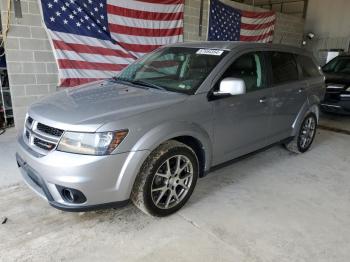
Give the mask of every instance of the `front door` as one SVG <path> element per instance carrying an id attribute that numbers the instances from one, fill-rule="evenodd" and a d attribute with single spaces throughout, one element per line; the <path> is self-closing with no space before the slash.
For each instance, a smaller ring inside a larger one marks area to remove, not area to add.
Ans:
<path id="1" fill-rule="evenodd" d="M 267 88 L 265 60 L 260 51 L 243 55 L 234 61 L 232 65 L 228 68 L 221 78 L 221 80 L 227 77 L 239 78 L 244 80 L 246 87 L 246 93 L 242 95 L 220 98 L 212 100 L 214 108 L 214 157 L 213 161 L 215 165 L 248 153 L 260 148 L 266 146 L 266 138 L 270 133 L 269 127 L 270 119 L 272 90 Z"/>

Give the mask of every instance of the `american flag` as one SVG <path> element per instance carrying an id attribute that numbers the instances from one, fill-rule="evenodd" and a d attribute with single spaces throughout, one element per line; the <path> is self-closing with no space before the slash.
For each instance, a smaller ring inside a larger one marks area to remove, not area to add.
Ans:
<path id="1" fill-rule="evenodd" d="M 126 66 L 143 55 L 152 51 L 162 45 L 183 41 L 183 0 L 92 0 L 41 0 L 44 20 L 48 32 L 52 40 L 55 55 L 59 70 L 60 87 L 70 87 L 101 79 L 113 77 Z"/>
<path id="2" fill-rule="evenodd" d="M 265 12 L 259 12 L 243 11 L 227 5 L 217 0 L 211 0 L 210 6 L 208 40 L 211 41 L 242 41 L 265 42 L 272 42 L 276 18 L 275 13 L 271 11 Z"/>

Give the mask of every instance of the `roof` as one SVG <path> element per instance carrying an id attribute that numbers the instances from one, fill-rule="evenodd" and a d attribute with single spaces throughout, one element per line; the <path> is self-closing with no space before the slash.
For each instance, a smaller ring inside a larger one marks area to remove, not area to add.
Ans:
<path id="1" fill-rule="evenodd" d="M 303 48 L 292 46 L 280 44 L 262 43 L 251 42 L 231 41 L 199 41 L 197 42 L 187 42 L 172 44 L 171 46 L 198 48 L 206 48 L 215 49 L 230 50 L 246 48 L 247 49 L 257 49 L 264 50 L 279 51 L 283 51 L 302 54 L 310 54 L 310 52 Z"/>

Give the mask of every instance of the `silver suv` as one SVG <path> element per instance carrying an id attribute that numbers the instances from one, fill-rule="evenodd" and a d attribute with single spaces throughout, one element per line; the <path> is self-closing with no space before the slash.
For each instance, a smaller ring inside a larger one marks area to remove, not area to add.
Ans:
<path id="1" fill-rule="evenodd" d="M 24 179 L 31 188 L 56 208 L 68 211 L 79 211 L 118 206 L 127 203 L 129 199 L 144 212 L 157 216 L 165 216 L 175 212 L 183 206 L 192 194 L 198 178 L 206 175 L 212 167 L 275 143 L 283 143 L 289 150 L 298 153 L 307 151 L 312 143 L 315 135 L 319 112 L 319 104 L 325 93 L 324 77 L 310 54 L 301 49 L 277 45 L 234 42 L 199 42 L 178 44 L 163 47 L 131 64 L 113 79 L 87 84 L 75 89 L 64 90 L 44 99 L 30 108 L 26 118 L 23 134 L 19 137 L 16 158 Z"/>

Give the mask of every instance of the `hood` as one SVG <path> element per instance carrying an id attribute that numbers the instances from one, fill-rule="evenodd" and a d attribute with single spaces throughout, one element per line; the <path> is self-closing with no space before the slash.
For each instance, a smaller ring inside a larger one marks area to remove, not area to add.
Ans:
<path id="1" fill-rule="evenodd" d="M 144 112 L 171 105 L 185 100 L 187 95 L 160 90 L 124 85 L 110 80 L 91 83 L 74 89 L 69 89 L 58 92 L 46 98 L 31 106 L 29 110 L 29 115 L 38 121 L 48 125 L 71 131 L 83 131 L 92 132 L 96 130 L 103 124 L 109 121 L 123 119 Z"/>
<path id="2" fill-rule="evenodd" d="M 346 86 L 350 86 L 350 74 L 338 73 L 328 73 L 326 72 L 324 73 L 326 78 L 326 83 L 341 84 L 345 85 Z"/>

